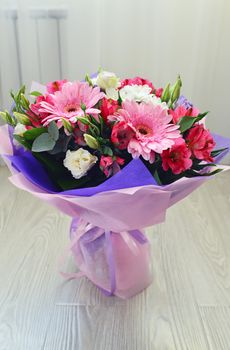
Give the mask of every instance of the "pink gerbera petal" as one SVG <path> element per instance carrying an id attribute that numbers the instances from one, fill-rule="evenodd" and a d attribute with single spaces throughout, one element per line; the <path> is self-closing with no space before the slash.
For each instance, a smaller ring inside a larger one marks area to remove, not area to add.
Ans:
<path id="1" fill-rule="evenodd" d="M 122 103 L 122 109 L 117 112 L 111 119 L 116 120 L 121 123 L 121 122 L 126 123 L 133 132 L 133 137 L 128 142 L 128 152 L 131 153 L 134 158 L 138 158 L 141 155 L 145 159 L 153 163 L 155 152 L 161 154 L 165 150 L 169 148 L 174 144 L 174 140 L 180 137 L 179 126 L 171 123 L 172 117 L 168 112 L 159 105 L 154 105 L 151 103 L 138 103 L 134 101 L 128 101 L 128 100 Z"/>
<path id="2" fill-rule="evenodd" d="M 86 82 L 67 82 L 63 85 L 61 90 L 54 93 L 51 98 L 51 103 L 47 102 L 41 102 L 39 112 L 44 113 L 50 114 L 42 120 L 43 125 L 47 125 L 53 120 L 61 122 L 63 118 L 67 120 L 76 122 L 78 116 L 84 115 L 82 108 L 83 104 L 86 111 L 86 113 L 98 114 L 101 112 L 97 109 L 93 108 L 97 103 L 101 99 L 105 96 L 98 87 L 93 88 Z"/>

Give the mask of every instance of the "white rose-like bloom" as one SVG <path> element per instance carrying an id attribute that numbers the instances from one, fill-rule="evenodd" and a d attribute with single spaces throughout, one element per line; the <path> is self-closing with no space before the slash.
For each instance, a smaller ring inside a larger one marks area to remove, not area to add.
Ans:
<path id="1" fill-rule="evenodd" d="M 157 97 L 153 94 L 151 93 L 152 89 L 147 85 L 127 85 L 121 89 L 120 90 L 120 96 L 123 101 L 128 100 L 132 101 L 133 100 L 137 102 L 143 102 L 147 103 L 150 102 L 154 104 L 155 105 L 160 105 L 164 109 L 168 109 L 168 107 L 166 103 L 161 101 L 161 99 Z"/>
<path id="2" fill-rule="evenodd" d="M 26 129 L 25 125 L 21 124 L 22 123 L 17 123 L 17 124 L 14 129 L 13 133 L 16 135 L 23 136 L 24 132 L 28 130 Z"/>
<path id="3" fill-rule="evenodd" d="M 85 175 L 95 164 L 97 162 L 98 158 L 86 150 L 82 148 L 79 148 L 79 149 L 75 151 L 70 151 L 69 149 L 66 153 L 66 156 L 63 162 L 65 167 L 70 171 L 75 179 L 79 179 Z"/>
<path id="4" fill-rule="evenodd" d="M 16 135 L 23 137 L 24 132 L 28 130 L 26 129 L 25 125 L 21 124 L 22 123 L 17 123 L 17 124 L 14 129 L 13 134 Z M 13 138 L 13 142 L 14 146 L 18 149 L 18 148 L 25 147 L 23 145 L 18 142 L 15 138 Z"/>
<path id="5" fill-rule="evenodd" d="M 101 71 L 98 75 L 94 82 L 97 85 L 102 89 L 105 90 L 107 97 L 113 99 L 113 100 L 117 100 L 118 98 L 118 93 L 117 89 L 120 85 L 120 81 L 119 79 L 114 73 L 106 71 Z"/>

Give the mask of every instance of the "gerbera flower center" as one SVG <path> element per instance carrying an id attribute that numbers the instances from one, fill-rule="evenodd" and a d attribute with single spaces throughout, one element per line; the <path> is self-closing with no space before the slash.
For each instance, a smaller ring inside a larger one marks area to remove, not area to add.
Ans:
<path id="1" fill-rule="evenodd" d="M 136 126 L 136 130 L 142 135 L 144 136 L 148 136 L 152 135 L 152 129 L 146 125 L 141 124 L 141 125 Z"/>
<path id="2" fill-rule="evenodd" d="M 65 105 L 64 110 L 65 112 L 70 113 L 79 111 L 80 107 L 80 106 L 75 105 L 71 104 L 66 106 Z"/>

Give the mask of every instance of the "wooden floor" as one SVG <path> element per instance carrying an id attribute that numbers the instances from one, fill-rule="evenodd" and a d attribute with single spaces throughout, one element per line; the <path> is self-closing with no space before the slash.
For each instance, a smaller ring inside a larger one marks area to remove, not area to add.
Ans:
<path id="1" fill-rule="evenodd" d="M 8 171 L 0 166 L 0 350 L 167 350 L 171 349 L 202 350 L 230 350 L 230 172 L 221 174 L 201 187 L 189 197 L 168 210 L 166 222 L 147 230 L 152 243 L 152 257 L 154 269 L 154 282 L 145 292 L 127 301 L 105 297 L 86 278 L 65 282 L 57 271 L 58 260 L 68 243 L 68 231 L 70 219 L 27 193 L 18 190 L 7 181 Z M 69 268 L 73 267 L 70 261 Z"/>

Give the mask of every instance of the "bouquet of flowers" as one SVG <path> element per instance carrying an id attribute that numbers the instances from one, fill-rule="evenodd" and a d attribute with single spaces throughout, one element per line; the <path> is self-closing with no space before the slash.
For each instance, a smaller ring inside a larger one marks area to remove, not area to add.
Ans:
<path id="1" fill-rule="evenodd" d="M 24 85 L 17 93 L 11 92 L 13 103 L 11 110 L 0 112 L 1 116 L 7 124 L 0 128 L 0 151 L 12 173 L 10 181 L 19 187 L 50 203 L 73 218 L 70 231 L 71 249 L 80 271 L 107 294 L 127 298 L 139 292 L 151 283 L 150 249 L 148 240 L 140 229 L 164 221 L 167 208 L 193 191 L 209 177 L 221 171 L 223 167 L 215 165 L 229 150 L 230 140 L 210 133 L 204 122 L 207 113 L 202 113 L 180 93 L 182 84 L 179 76 L 174 85 L 168 84 L 164 89 L 155 87 L 149 80 L 138 77 L 131 79 L 120 80 L 115 74 L 101 70 L 92 76 L 86 75 L 85 80 L 72 82 L 64 80 L 49 83 L 45 86 L 34 83 L 27 98 Z M 79 277 L 79 274 L 70 274 L 70 277 Z"/>

